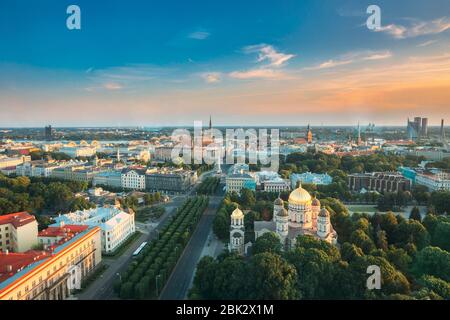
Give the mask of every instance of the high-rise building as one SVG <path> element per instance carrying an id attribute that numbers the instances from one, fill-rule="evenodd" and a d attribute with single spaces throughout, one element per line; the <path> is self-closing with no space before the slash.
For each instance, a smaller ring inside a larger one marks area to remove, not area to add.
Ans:
<path id="1" fill-rule="evenodd" d="M 422 137 L 426 137 L 428 134 L 428 118 L 422 118 L 421 125 L 421 135 Z"/>
<path id="2" fill-rule="evenodd" d="M 45 140 L 50 141 L 51 141 L 53 137 L 52 138 L 53 134 L 53 130 L 51 125 L 49 125 L 45 127 Z"/>
<path id="3" fill-rule="evenodd" d="M 415 116 L 414 121 L 410 121 L 408 117 L 407 124 L 407 130 L 408 138 L 411 140 L 415 140 L 419 138 L 420 138 L 421 132 L 422 118 L 420 117 L 416 117 Z"/>
<path id="4" fill-rule="evenodd" d="M 440 135 L 440 140 L 441 142 L 445 142 L 445 132 L 444 119 L 441 119 Z"/>
<path id="5" fill-rule="evenodd" d="M 421 125 L 421 121 L 422 121 L 421 117 L 414 117 L 414 123 L 416 130 L 419 134 L 420 136 Z"/>

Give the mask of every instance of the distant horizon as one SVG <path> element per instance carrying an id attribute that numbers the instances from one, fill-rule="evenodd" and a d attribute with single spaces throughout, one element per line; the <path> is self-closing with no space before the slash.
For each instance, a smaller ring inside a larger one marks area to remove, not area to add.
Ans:
<path id="1" fill-rule="evenodd" d="M 177 128 L 193 128 L 193 124 L 191 125 L 136 125 L 116 126 L 112 125 L 98 126 L 79 126 L 75 125 L 71 126 L 57 126 L 51 125 L 52 129 L 144 129 L 148 128 L 152 129 Z M 308 124 L 302 125 L 273 125 L 259 124 L 242 126 L 234 124 L 213 125 L 213 128 L 288 128 L 304 128 L 308 126 Z M 358 124 L 353 125 L 343 124 L 336 124 L 334 125 L 330 124 L 318 125 L 310 124 L 310 128 L 354 128 L 358 126 Z M 43 129 L 49 124 L 41 126 L 24 126 L 4 127 L 0 127 L 0 130 L 29 129 Z M 406 128 L 406 125 L 394 125 L 375 124 L 375 128 Z M 428 128 L 440 128 L 440 125 L 428 125 Z M 362 128 L 366 127 L 369 123 L 365 124 L 359 123 Z M 208 128 L 207 122 L 202 128 Z M 444 128 L 450 127 L 444 123 Z"/>

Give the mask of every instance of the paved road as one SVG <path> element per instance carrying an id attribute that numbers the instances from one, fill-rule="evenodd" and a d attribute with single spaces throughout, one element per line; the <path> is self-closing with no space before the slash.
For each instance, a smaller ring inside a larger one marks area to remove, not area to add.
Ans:
<path id="1" fill-rule="evenodd" d="M 181 206 L 187 198 L 195 194 L 195 185 L 187 194 L 183 195 L 174 196 L 171 202 L 163 205 L 166 207 L 167 213 L 161 217 L 161 219 L 157 227 L 147 234 L 144 234 L 137 240 L 120 256 L 116 258 L 103 258 L 102 261 L 109 265 L 108 269 L 93 283 L 85 290 L 75 297 L 82 300 L 108 300 L 117 298 L 115 295 L 113 288 L 114 281 L 118 276 L 117 274 L 125 271 L 132 258 L 132 254 L 144 241 L 148 242 L 158 237 L 159 230 L 168 222 L 168 218 L 174 214 L 177 208 Z M 196 183 L 199 184 L 206 177 L 214 173 L 212 170 L 201 175 Z"/>
<path id="2" fill-rule="evenodd" d="M 189 289 L 197 265 L 211 229 L 214 216 L 223 198 L 222 196 L 212 196 L 210 200 L 208 207 L 204 214 L 200 220 L 185 249 L 163 290 L 160 296 L 160 300 L 180 300 L 185 299 Z"/>
<path id="3" fill-rule="evenodd" d="M 76 296 L 78 299 L 85 300 L 107 300 L 114 299 L 115 295 L 113 289 L 114 279 L 119 276 L 116 274 L 125 271 L 125 270 L 132 259 L 132 253 L 145 241 L 149 241 L 158 237 L 159 230 L 167 223 L 169 218 L 175 213 L 176 208 L 174 207 L 172 211 L 168 212 L 162 217 L 160 222 L 157 227 L 148 234 L 142 234 L 140 238 L 131 245 L 126 251 L 116 258 L 103 258 L 102 261 L 110 266 L 102 275 L 102 276 L 93 283 L 84 291 L 80 294 Z M 180 198 L 179 203 L 180 204 L 184 203 Z"/>

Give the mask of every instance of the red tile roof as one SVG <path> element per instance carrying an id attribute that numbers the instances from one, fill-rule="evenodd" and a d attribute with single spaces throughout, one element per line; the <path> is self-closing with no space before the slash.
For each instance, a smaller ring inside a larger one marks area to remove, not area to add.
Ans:
<path id="1" fill-rule="evenodd" d="M 30 250 L 23 253 L 6 253 L 0 252 L 0 282 L 5 280 L 27 266 L 34 262 L 50 257 L 51 253 L 43 251 Z"/>
<path id="2" fill-rule="evenodd" d="M 40 237 L 72 237 L 77 234 L 87 229 L 89 227 L 86 225 L 63 225 L 65 226 L 53 227 L 49 227 L 39 232 L 38 235 Z"/>
<path id="3" fill-rule="evenodd" d="M 7 224 L 12 224 L 17 230 L 17 228 L 25 225 L 36 220 L 34 216 L 29 214 L 28 212 L 19 212 L 17 213 L 13 213 L 0 216 L 0 225 Z"/>

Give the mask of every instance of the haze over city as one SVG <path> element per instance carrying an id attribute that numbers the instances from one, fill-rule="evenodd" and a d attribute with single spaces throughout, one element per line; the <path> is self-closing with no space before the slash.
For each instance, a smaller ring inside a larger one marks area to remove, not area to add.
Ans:
<path id="1" fill-rule="evenodd" d="M 81 30 L 68 30 L 65 25 L 67 1 L 43 1 L 28 3 L 6 0 L 0 6 L 0 127 L 39 127 L 48 123 L 56 126 L 128 126 L 193 125 L 193 120 L 202 120 L 206 123 L 209 115 L 213 114 L 216 125 L 353 125 L 372 122 L 382 125 L 404 125 L 408 116 L 428 116 L 430 125 L 438 126 L 450 103 L 450 11 L 445 1 L 434 1 L 432 5 L 419 1 L 378 1 L 382 14 L 380 31 L 371 31 L 366 26 L 368 1 L 339 2 L 335 1 L 288 1 L 281 4 L 246 1 L 213 2 L 208 1 L 176 2 L 110 1 L 106 3 L 78 0 L 82 16 Z"/>

